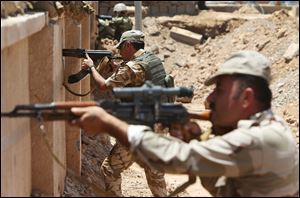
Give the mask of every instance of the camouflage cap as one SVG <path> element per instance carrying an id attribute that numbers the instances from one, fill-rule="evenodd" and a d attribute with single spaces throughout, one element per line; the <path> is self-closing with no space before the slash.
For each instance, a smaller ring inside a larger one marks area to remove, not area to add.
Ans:
<path id="1" fill-rule="evenodd" d="M 264 79 L 269 83 L 271 79 L 271 73 L 270 69 L 271 63 L 265 56 L 260 53 L 253 51 L 244 50 L 236 53 L 231 56 L 221 65 L 219 67 L 216 73 L 211 77 L 203 83 L 207 86 L 213 84 L 218 76 L 227 74 L 231 75 L 232 74 L 241 74 L 252 75 L 260 77 Z"/>
<path id="2" fill-rule="evenodd" d="M 134 41 L 140 41 L 144 42 L 144 35 L 145 37 L 144 33 L 138 30 L 130 30 L 125 32 L 124 32 L 121 37 L 119 42 L 115 47 L 115 48 L 119 48 L 121 44 L 125 41 L 129 40 Z"/>

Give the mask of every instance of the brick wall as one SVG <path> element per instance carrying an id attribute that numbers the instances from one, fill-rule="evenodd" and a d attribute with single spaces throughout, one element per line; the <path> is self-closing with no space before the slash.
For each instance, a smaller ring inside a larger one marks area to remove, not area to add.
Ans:
<path id="1" fill-rule="evenodd" d="M 148 7 L 148 16 L 161 16 L 163 15 L 172 16 L 176 14 L 188 14 L 193 15 L 198 13 L 197 6 L 196 8 L 197 1 L 142 1 L 142 6 Z M 99 4 L 99 13 L 105 15 L 112 15 L 113 13 L 113 8 L 116 3 L 120 3 L 120 2 L 124 3 L 128 6 L 134 6 L 134 1 L 100 1 Z"/>

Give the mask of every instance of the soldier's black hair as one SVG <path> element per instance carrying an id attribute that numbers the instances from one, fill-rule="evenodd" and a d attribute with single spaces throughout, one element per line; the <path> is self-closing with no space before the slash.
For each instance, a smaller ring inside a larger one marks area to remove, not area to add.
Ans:
<path id="1" fill-rule="evenodd" d="M 142 41 L 131 41 L 131 43 L 136 50 L 143 49 L 144 49 L 145 43 Z"/>
<path id="2" fill-rule="evenodd" d="M 255 94 L 255 99 L 261 103 L 263 109 L 267 109 L 271 107 L 272 93 L 269 87 L 268 82 L 264 79 L 263 78 L 251 75 L 239 74 L 234 74 L 233 77 L 239 81 L 239 87 L 238 96 L 245 88 L 249 87 L 253 89 Z"/>

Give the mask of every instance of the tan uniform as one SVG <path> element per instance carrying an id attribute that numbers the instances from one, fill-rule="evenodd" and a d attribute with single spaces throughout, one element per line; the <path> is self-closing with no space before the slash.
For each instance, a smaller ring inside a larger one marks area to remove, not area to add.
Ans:
<path id="1" fill-rule="evenodd" d="M 103 176 L 107 191 L 118 196 L 122 196 L 121 183 L 121 172 L 122 172 L 132 165 L 133 161 L 132 156 L 128 148 L 124 147 L 118 142 L 116 142 L 111 151 L 109 155 L 103 162 L 100 169 L 100 172 Z M 141 64 L 147 64 L 142 62 L 135 62 L 134 60 L 122 65 L 121 65 L 115 73 L 105 81 L 106 85 L 110 87 L 140 86 L 144 84 L 145 80 L 145 72 Z M 141 165 L 145 170 L 145 174 L 147 179 L 148 185 L 151 191 L 154 196 L 167 196 L 166 183 L 164 179 L 164 173 L 151 169 L 146 165 Z M 144 50 L 140 50 L 135 53 L 135 57 L 138 57 L 144 53 Z"/>
<path id="2" fill-rule="evenodd" d="M 121 65 L 113 75 L 108 78 L 107 78 L 105 82 L 106 86 L 111 88 L 116 87 L 125 87 L 129 85 L 131 85 L 140 86 L 144 84 L 145 80 L 145 72 L 143 68 L 140 64 L 136 64 L 134 61 L 130 61 L 130 62 Z M 139 51 L 134 55 L 139 55 L 140 51 Z"/>
<path id="3" fill-rule="evenodd" d="M 188 144 L 172 137 L 160 136 L 150 132 L 142 133 L 151 129 L 146 127 L 142 130 L 138 130 L 130 125 L 128 136 L 133 154 L 151 167 L 170 173 L 194 174 L 199 176 L 204 187 L 208 189 L 214 196 L 289 196 L 298 195 L 299 185 L 299 152 L 290 130 L 286 123 L 280 118 L 274 115 L 270 110 L 254 114 L 249 120 L 240 120 L 238 123 L 238 128 L 222 136 L 216 137 L 204 142 L 193 140 Z"/>

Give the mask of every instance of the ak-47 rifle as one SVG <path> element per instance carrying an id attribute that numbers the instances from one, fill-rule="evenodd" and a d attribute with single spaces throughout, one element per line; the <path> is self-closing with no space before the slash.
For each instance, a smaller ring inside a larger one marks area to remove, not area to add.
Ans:
<path id="1" fill-rule="evenodd" d="M 112 20 L 113 17 L 109 15 L 95 15 L 96 17 L 96 19 L 107 20 Z"/>
<path id="2" fill-rule="evenodd" d="M 118 118 L 132 124 L 140 124 L 147 125 L 151 127 L 156 123 L 161 123 L 165 125 L 173 123 L 181 124 L 192 118 L 195 119 L 209 120 L 209 112 L 199 113 L 190 113 L 182 104 L 166 103 L 161 103 L 160 100 L 161 96 L 170 96 L 189 97 L 193 95 L 192 89 L 183 87 L 165 88 L 151 84 L 150 82 L 146 82 L 142 87 L 124 88 L 114 88 L 113 92 L 117 99 L 128 99 L 133 102 L 122 102 L 119 100 L 83 101 L 78 102 L 78 101 L 55 102 L 43 104 L 36 104 L 16 105 L 13 111 L 1 113 L 1 117 L 32 117 L 39 118 L 45 121 L 64 120 L 71 120 L 77 117 L 69 111 L 72 107 L 76 107 L 99 106 Z"/>
<path id="3" fill-rule="evenodd" d="M 87 53 L 94 63 L 94 65 L 98 65 L 103 58 L 106 57 L 110 60 L 113 59 L 120 59 L 120 57 L 114 57 L 112 56 L 112 52 L 108 50 L 91 50 L 79 48 L 75 49 L 63 49 L 62 51 L 62 55 L 66 57 L 86 58 L 86 53 Z M 70 75 L 68 78 L 68 83 L 75 83 L 79 81 L 85 77 L 86 75 L 90 73 L 90 70 L 81 69 L 78 73 Z"/>
<path id="4" fill-rule="evenodd" d="M 168 96 L 191 97 L 193 94 L 193 90 L 185 87 L 165 88 L 151 84 L 150 82 L 146 82 L 142 87 L 126 88 L 114 88 L 113 92 L 116 97 L 120 99 L 124 98 L 126 99 L 130 99 L 134 102 L 122 102 L 119 100 L 112 101 L 108 100 L 98 101 L 92 101 L 74 102 L 70 101 L 64 102 L 56 102 L 45 104 L 39 104 L 17 105 L 13 111 L 1 113 L 1 117 L 8 117 L 12 118 L 17 117 L 33 117 L 43 121 L 64 120 L 71 120 L 77 117 L 69 110 L 74 107 L 100 106 L 108 112 L 122 120 L 123 120 L 131 124 L 141 124 L 153 127 L 154 123 L 161 123 L 165 125 L 174 124 L 182 124 L 186 122 L 190 119 L 210 120 L 210 111 L 205 111 L 198 113 L 189 112 L 182 104 L 166 103 L 161 103 L 160 99 L 163 95 Z M 183 190 L 196 181 L 196 176 L 190 174 L 189 180 L 181 185 L 168 195 L 173 196 Z M 190 135 L 189 140 L 192 139 Z"/>

